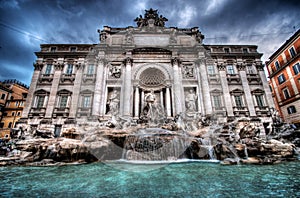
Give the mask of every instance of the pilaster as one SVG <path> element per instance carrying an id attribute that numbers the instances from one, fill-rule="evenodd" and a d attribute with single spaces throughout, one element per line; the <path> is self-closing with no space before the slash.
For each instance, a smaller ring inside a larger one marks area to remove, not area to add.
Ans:
<path id="1" fill-rule="evenodd" d="M 73 88 L 71 101 L 70 112 L 69 117 L 71 118 L 75 118 L 76 116 L 77 109 L 79 104 L 78 103 L 80 96 L 80 90 L 82 78 L 84 67 L 84 65 L 83 64 L 80 64 L 76 65 L 76 72 L 74 84 Z"/>
<path id="2" fill-rule="evenodd" d="M 93 104 L 92 115 L 95 116 L 100 116 L 100 107 L 101 95 L 103 91 L 102 90 L 102 86 L 104 75 L 103 76 L 104 70 L 104 65 L 105 61 L 102 57 L 101 59 L 99 59 L 97 63 L 96 78 L 94 93 L 93 100 Z"/>
<path id="3" fill-rule="evenodd" d="M 64 64 L 62 63 L 58 63 L 54 65 L 55 70 L 53 79 L 51 87 L 50 94 L 47 105 L 46 111 L 45 118 L 51 118 L 52 116 L 53 111 L 55 107 L 55 103 L 57 95 L 58 88 L 62 72 L 63 68 L 64 68 Z"/>
<path id="4" fill-rule="evenodd" d="M 245 94 L 245 98 L 247 103 L 248 109 L 251 117 L 256 116 L 256 113 L 255 108 L 253 102 L 252 96 L 249 84 L 248 83 L 247 74 L 246 76 L 245 66 L 243 65 L 238 65 L 238 67 L 237 67 L 239 71 L 242 84 L 243 89 Z"/>
<path id="5" fill-rule="evenodd" d="M 132 59 L 128 57 L 125 61 L 126 66 L 125 67 L 125 75 L 124 90 L 123 94 L 124 92 L 123 111 L 123 115 L 126 116 L 130 116 L 131 112 L 131 106 L 132 108 L 131 101 L 131 92 L 132 94 L 131 79 Z"/>
<path id="6" fill-rule="evenodd" d="M 34 71 L 31 82 L 28 93 L 26 101 L 26 104 L 23 110 L 22 115 L 23 118 L 27 118 L 31 107 L 33 103 L 34 97 L 34 93 L 36 89 L 37 83 L 42 70 L 43 64 L 35 63 L 34 66 Z"/>
<path id="7" fill-rule="evenodd" d="M 202 94 L 201 95 L 203 94 L 202 99 L 204 102 L 203 107 L 204 105 L 204 112 L 203 112 L 205 115 L 213 113 L 212 112 L 212 106 L 211 102 L 210 91 L 207 74 L 206 67 L 204 60 L 205 59 L 199 59 L 198 61 L 200 76 L 199 83 L 201 83 Z M 201 93 L 200 90 L 199 92 Z"/>
<path id="8" fill-rule="evenodd" d="M 227 116 L 234 116 L 233 111 L 232 103 L 228 85 L 226 72 L 225 69 L 226 68 L 223 64 L 217 66 L 219 71 L 221 84 L 223 91 L 223 95 L 226 109 L 227 113 Z"/>
<path id="9" fill-rule="evenodd" d="M 176 57 L 172 59 L 173 70 L 174 80 L 173 86 L 174 94 L 174 99 L 172 100 L 175 104 L 175 114 L 177 114 L 183 111 L 182 101 L 184 101 L 182 94 L 183 94 L 182 90 L 180 89 L 182 86 L 181 82 L 182 82 L 179 75 L 179 61 Z"/>

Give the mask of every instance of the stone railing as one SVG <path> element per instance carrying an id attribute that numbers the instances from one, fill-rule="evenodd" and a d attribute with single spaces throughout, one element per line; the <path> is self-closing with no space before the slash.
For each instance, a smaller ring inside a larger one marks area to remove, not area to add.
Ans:
<path id="1" fill-rule="evenodd" d="M 73 83 L 75 79 L 75 74 L 62 74 L 60 79 L 61 81 L 61 83 Z"/>
<path id="2" fill-rule="evenodd" d="M 50 84 L 53 80 L 54 75 L 52 74 L 41 74 L 39 78 L 39 81 L 38 82 L 42 84 Z"/>
<path id="3" fill-rule="evenodd" d="M 245 115 L 243 116 L 248 116 L 249 114 L 248 108 L 244 106 L 240 107 L 238 106 L 234 106 L 233 109 L 235 117 L 236 116 Z"/>
<path id="4" fill-rule="evenodd" d="M 82 80 L 84 81 L 82 82 L 86 82 L 90 81 L 95 82 L 96 78 L 96 74 L 84 74 Z"/>
<path id="5" fill-rule="evenodd" d="M 252 84 L 255 83 L 260 83 L 261 81 L 261 79 L 259 75 L 257 74 L 247 74 L 247 80 L 250 81 L 248 82 Z"/>
<path id="6" fill-rule="evenodd" d="M 35 116 L 44 117 L 44 116 L 46 112 L 46 107 L 32 107 L 30 110 L 30 111 L 28 116 L 31 117 Z"/>
<path id="7" fill-rule="evenodd" d="M 54 117 L 59 116 L 68 117 L 69 113 L 69 108 L 67 107 L 56 107 L 55 109 L 54 107 L 53 116 Z"/>
<path id="8" fill-rule="evenodd" d="M 239 74 L 227 74 L 227 78 L 228 84 L 241 84 L 241 79 Z"/>
<path id="9" fill-rule="evenodd" d="M 85 116 L 89 116 L 91 113 L 91 107 L 79 107 L 77 113 L 77 117 Z"/>

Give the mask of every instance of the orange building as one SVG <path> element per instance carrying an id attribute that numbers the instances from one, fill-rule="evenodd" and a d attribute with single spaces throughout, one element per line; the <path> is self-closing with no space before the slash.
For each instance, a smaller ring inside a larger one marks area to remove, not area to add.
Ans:
<path id="1" fill-rule="evenodd" d="M 18 121 L 22 114 L 28 92 L 29 87 L 22 83 L 16 80 L 6 80 L 0 83 L 0 98 L 1 96 L 0 103 L 1 112 L 0 115 L 0 133 L 1 131 L 0 137 L 4 137 L 4 136 L 9 134 L 10 133 L 10 129 L 15 127 L 16 122 Z"/>
<path id="2" fill-rule="evenodd" d="M 269 81 L 272 91 L 272 95 L 274 99 L 276 108 L 286 123 L 293 123 L 299 126 L 300 124 L 300 28 L 296 33 L 289 38 L 276 52 L 272 54 L 268 62 L 267 60 L 266 65 L 269 75 L 270 81 Z"/>

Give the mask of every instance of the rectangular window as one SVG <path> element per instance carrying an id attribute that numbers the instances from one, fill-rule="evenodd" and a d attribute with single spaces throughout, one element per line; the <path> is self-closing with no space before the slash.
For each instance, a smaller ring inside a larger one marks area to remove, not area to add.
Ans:
<path id="1" fill-rule="evenodd" d="M 293 68 L 294 74 L 296 75 L 300 73 L 300 64 L 298 63 L 294 65 Z"/>
<path id="2" fill-rule="evenodd" d="M 17 106 L 18 108 L 19 103 L 17 100 L 15 103 L 16 108 Z"/>
<path id="3" fill-rule="evenodd" d="M 94 65 L 89 65 L 88 67 L 87 74 L 89 75 L 93 75 L 94 73 Z"/>
<path id="4" fill-rule="evenodd" d="M 219 96 L 215 96 L 214 94 L 213 99 L 213 103 L 215 108 L 217 109 L 221 108 L 222 104 L 221 106 L 221 97 Z"/>
<path id="5" fill-rule="evenodd" d="M 233 65 L 227 65 L 227 73 L 230 74 L 235 74 L 235 73 Z"/>
<path id="6" fill-rule="evenodd" d="M 296 109 L 295 106 L 289 106 L 287 109 L 288 114 L 291 114 L 296 113 Z"/>
<path id="7" fill-rule="evenodd" d="M 76 51 L 76 47 L 71 47 L 70 50 L 71 52 L 75 52 Z"/>
<path id="8" fill-rule="evenodd" d="M 56 47 L 51 47 L 50 50 L 52 52 L 56 52 Z"/>
<path id="9" fill-rule="evenodd" d="M 211 75 L 215 74 L 214 66 L 212 65 L 208 65 L 207 67 L 207 71 L 209 75 Z"/>
<path id="10" fill-rule="evenodd" d="M 91 97 L 89 96 L 84 96 L 83 101 L 83 107 L 88 108 L 86 107 L 90 107 L 91 99 Z"/>
<path id="11" fill-rule="evenodd" d="M 224 52 L 227 53 L 229 53 L 229 51 L 230 53 L 229 48 L 224 48 Z"/>
<path id="12" fill-rule="evenodd" d="M 280 65 L 278 61 L 276 61 L 275 64 L 276 69 L 279 69 L 280 67 Z"/>
<path id="13" fill-rule="evenodd" d="M 243 53 L 248 53 L 248 49 L 247 48 L 243 48 Z"/>
<path id="14" fill-rule="evenodd" d="M 293 47 L 289 49 L 290 54 L 292 58 L 296 56 L 296 53 L 294 47 Z"/>
<path id="15" fill-rule="evenodd" d="M 37 106 L 35 107 L 39 108 L 42 108 L 44 105 L 45 96 L 38 96 L 37 101 Z"/>
<path id="16" fill-rule="evenodd" d="M 47 64 L 45 72 L 46 75 L 50 75 L 52 71 L 52 65 L 51 64 Z"/>
<path id="17" fill-rule="evenodd" d="M 59 107 L 61 108 L 65 108 L 67 106 L 68 96 L 61 96 L 60 100 L 60 104 Z"/>
<path id="18" fill-rule="evenodd" d="M 282 74 L 278 76 L 278 83 L 281 84 L 286 81 L 285 80 L 284 74 Z"/>
<path id="19" fill-rule="evenodd" d="M 255 95 L 256 100 L 257 104 L 259 107 L 263 107 L 264 106 L 263 95 Z"/>
<path id="20" fill-rule="evenodd" d="M 71 75 L 73 72 L 73 65 L 72 64 L 68 64 L 66 72 L 66 74 Z"/>
<path id="21" fill-rule="evenodd" d="M 285 100 L 286 99 L 290 98 L 290 94 L 288 88 L 286 88 L 282 90 L 284 95 Z"/>
<path id="22" fill-rule="evenodd" d="M 243 107 L 243 105 L 242 96 L 238 95 L 240 96 L 234 96 L 235 100 L 236 107 Z"/>
<path id="23" fill-rule="evenodd" d="M 2 100 L 5 99 L 6 94 L 2 94 L 1 97 Z"/>

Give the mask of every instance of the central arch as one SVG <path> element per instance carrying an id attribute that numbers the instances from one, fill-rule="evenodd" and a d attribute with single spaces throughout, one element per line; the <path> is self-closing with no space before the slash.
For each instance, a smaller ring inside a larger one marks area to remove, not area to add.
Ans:
<path id="1" fill-rule="evenodd" d="M 167 69 L 168 65 L 153 64 L 141 65 L 134 74 L 136 85 L 134 92 L 134 115 L 136 118 L 140 116 L 146 104 L 145 97 L 148 93 L 153 92 L 157 101 L 163 108 L 167 116 L 170 117 L 172 116 L 172 107 L 171 86 L 172 88 L 170 73 Z"/>

